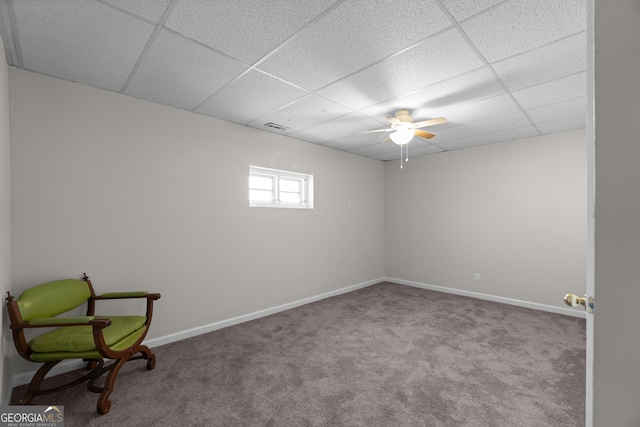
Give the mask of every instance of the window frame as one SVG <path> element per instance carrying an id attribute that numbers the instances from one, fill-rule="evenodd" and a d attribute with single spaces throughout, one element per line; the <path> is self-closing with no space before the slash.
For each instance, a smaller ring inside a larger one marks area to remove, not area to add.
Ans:
<path id="1" fill-rule="evenodd" d="M 298 209 L 314 209 L 313 196 L 313 175 L 289 171 L 268 168 L 250 165 L 249 170 L 248 190 L 249 202 L 249 207 L 293 208 Z M 273 179 L 272 201 L 251 200 L 251 176 L 266 177 Z M 280 200 L 280 179 L 298 181 L 300 186 L 300 201 L 296 202 L 288 202 Z"/>

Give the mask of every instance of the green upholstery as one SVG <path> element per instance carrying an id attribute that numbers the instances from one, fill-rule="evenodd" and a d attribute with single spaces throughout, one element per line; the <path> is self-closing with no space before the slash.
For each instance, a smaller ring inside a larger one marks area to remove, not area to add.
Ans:
<path id="1" fill-rule="evenodd" d="M 63 352 L 72 354 L 79 352 L 95 351 L 96 347 L 93 339 L 92 326 L 64 326 L 52 331 L 39 336 L 33 339 L 29 342 L 29 346 L 34 353 L 40 353 Z M 111 348 L 117 343 L 140 329 L 145 327 L 146 316 L 110 316 L 111 325 L 103 329 L 103 333 L 106 345 Z M 75 354 L 72 358 L 79 358 Z M 33 360 L 33 353 L 31 357 Z"/>
<path id="2" fill-rule="evenodd" d="M 89 360 L 102 359 L 103 357 L 99 352 L 94 350 L 95 351 L 72 352 L 58 351 L 60 352 L 37 353 L 32 353 L 30 356 L 31 360 L 38 362 L 46 362 L 59 360 L 80 358 Z M 120 351 L 129 349 L 139 339 L 141 335 L 145 333 L 146 329 L 143 327 L 111 346 L 110 345 L 111 350 Z"/>
<path id="3" fill-rule="evenodd" d="M 23 320 L 28 322 L 33 319 L 51 317 L 64 313 L 84 303 L 92 295 L 87 282 L 82 280 L 70 279 L 66 279 L 38 285 L 27 290 L 16 300 Z"/>
<path id="4" fill-rule="evenodd" d="M 32 319 L 30 322 L 31 325 L 49 325 L 72 324 L 80 324 L 87 323 L 95 318 L 95 316 L 71 316 L 67 317 L 63 317 L 41 318 Z"/>

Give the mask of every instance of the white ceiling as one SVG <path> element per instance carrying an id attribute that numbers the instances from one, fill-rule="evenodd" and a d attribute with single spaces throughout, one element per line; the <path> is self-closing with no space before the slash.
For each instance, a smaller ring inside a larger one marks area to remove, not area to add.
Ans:
<path id="1" fill-rule="evenodd" d="M 450 122 L 426 129 L 438 136 L 428 141 L 415 137 L 408 146 L 411 157 L 586 127 L 586 0 L 116 0 L 0 0 L 0 28 L 9 64 L 16 67 L 112 91 L 381 160 L 399 159 L 399 149 L 394 143 L 380 143 L 389 134 L 360 132 L 389 126 L 386 118 L 399 109 L 410 109 L 415 121 L 444 116 Z M 268 122 L 286 126 L 286 131 L 263 126 Z"/>

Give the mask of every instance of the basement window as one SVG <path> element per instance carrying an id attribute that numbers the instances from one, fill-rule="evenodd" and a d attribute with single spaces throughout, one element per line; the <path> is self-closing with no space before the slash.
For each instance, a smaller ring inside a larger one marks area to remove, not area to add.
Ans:
<path id="1" fill-rule="evenodd" d="M 255 166 L 250 166 L 249 175 L 249 203 L 250 207 L 267 207 L 288 208 L 313 209 L 313 175 L 299 173 L 266 168 Z"/>

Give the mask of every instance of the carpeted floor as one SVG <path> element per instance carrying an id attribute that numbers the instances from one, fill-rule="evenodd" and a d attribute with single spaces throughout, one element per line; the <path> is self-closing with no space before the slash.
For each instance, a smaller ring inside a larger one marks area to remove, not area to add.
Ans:
<path id="1" fill-rule="evenodd" d="M 156 370 L 146 371 L 144 361 L 132 361 L 122 369 L 117 380 L 110 413 L 100 417 L 95 410 L 98 395 L 87 391 L 84 385 L 33 400 L 38 405 L 64 405 L 66 426 L 395 426 L 481 426 L 485 427 L 584 426 L 585 320 L 389 283 L 383 283 L 256 320 L 153 349 L 157 356 Z M 14 396 L 24 390 L 23 386 L 14 389 Z"/>

